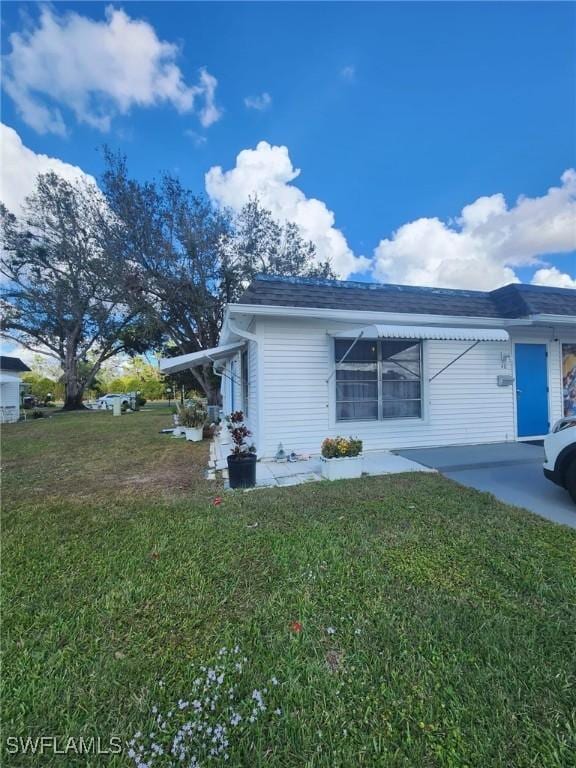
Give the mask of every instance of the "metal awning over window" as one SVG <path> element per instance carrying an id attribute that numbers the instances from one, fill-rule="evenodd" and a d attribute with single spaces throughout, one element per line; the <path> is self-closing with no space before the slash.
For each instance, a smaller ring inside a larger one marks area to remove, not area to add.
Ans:
<path id="1" fill-rule="evenodd" d="M 507 331 L 500 329 L 472 328 L 460 328 L 433 326 L 389 325 L 371 324 L 363 327 L 340 331 L 328 334 L 336 338 L 350 339 L 350 346 L 339 362 L 344 362 L 356 344 L 362 339 L 384 339 L 445 340 L 468 341 L 473 343 L 442 368 L 429 377 L 430 382 L 440 375 L 482 342 L 509 342 L 509 335 Z M 334 375 L 333 370 L 327 381 Z"/>
<path id="2" fill-rule="evenodd" d="M 160 369 L 163 373 L 170 374 L 196 367 L 224 360 L 231 357 L 239 351 L 246 345 L 246 341 L 239 341 L 234 343 L 207 349 L 192 353 L 171 358 L 163 358 L 160 362 Z"/>
<path id="3" fill-rule="evenodd" d="M 330 334 L 338 338 L 368 338 L 416 339 L 439 340 L 485 341 L 496 341 L 505 342 L 509 340 L 509 335 L 507 331 L 500 329 L 440 327 L 432 326 L 397 325 L 388 325 L 372 324 L 361 328 L 357 328 L 340 331 Z"/>

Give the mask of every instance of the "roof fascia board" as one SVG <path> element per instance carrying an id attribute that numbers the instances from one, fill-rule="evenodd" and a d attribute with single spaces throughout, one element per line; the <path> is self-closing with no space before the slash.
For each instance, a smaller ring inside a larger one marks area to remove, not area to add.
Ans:
<path id="1" fill-rule="evenodd" d="M 456 316 L 450 315 L 446 316 L 440 315 L 404 313 L 392 313 L 356 310 L 344 310 L 329 308 L 296 307 L 268 305 L 228 304 L 229 315 L 247 315 L 276 317 L 295 317 L 319 319 L 326 319 L 349 322 L 367 323 L 371 321 L 378 322 L 385 321 L 405 324 L 408 317 L 415 324 L 447 325 L 451 324 L 472 325 L 483 325 L 499 327 L 509 322 L 504 318 Z"/>
<path id="2" fill-rule="evenodd" d="M 550 324 L 559 325 L 565 324 L 572 325 L 576 325 L 576 316 L 570 315 L 537 314 L 530 316 L 530 319 L 533 323 L 550 325 Z"/>

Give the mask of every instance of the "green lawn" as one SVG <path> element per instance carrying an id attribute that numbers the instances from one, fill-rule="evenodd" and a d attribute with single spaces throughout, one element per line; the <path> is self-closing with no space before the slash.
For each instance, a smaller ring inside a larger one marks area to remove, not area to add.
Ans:
<path id="1" fill-rule="evenodd" d="M 2 541 L 3 749 L 8 737 L 49 735 L 130 739 L 169 747 L 179 725 L 192 721 L 192 700 L 198 698 L 207 723 L 226 722 L 229 741 L 216 764 L 228 753 L 227 766 L 342 767 L 368 766 L 513 768 L 575 765 L 576 533 L 430 474 L 407 475 L 230 494 L 202 477 L 208 448 L 158 434 L 170 419 L 167 408 L 114 418 L 108 413 L 63 415 L 3 429 L 4 492 Z M 133 764 L 126 749 L 121 756 L 8 755 L 5 765 L 121 766 Z M 185 741 L 186 767 L 207 737 Z M 223 685 L 211 682 L 213 660 L 226 666 Z M 171 764 L 165 755 L 139 761 L 151 767 Z M 162 735 L 151 707 L 157 707 L 168 724 Z M 241 652 L 218 657 L 219 648 L 237 645 Z M 255 689 L 262 694 L 265 710 L 250 696 Z M 229 724 L 231 710 L 243 716 L 238 725 Z M 229 700 L 230 678 L 238 684 Z"/>

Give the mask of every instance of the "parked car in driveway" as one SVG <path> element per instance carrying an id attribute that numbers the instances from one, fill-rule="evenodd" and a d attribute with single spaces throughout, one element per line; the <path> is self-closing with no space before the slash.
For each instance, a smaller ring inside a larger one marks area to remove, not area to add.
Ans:
<path id="1" fill-rule="evenodd" d="M 564 418 L 555 423 L 551 433 L 544 439 L 545 461 L 543 467 L 544 474 L 548 479 L 567 490 L 576 505 L 576 416 Z"/>
<path id="2" fill-rule="evenodd" d="M 97 403 L 98 408 L 112 408 L 113 404 L 116 399 L 120 399 L 121 405 L 125 405 L 127 408 L 130 404 L 130 399 L 128 395 L 124 394 L 110 393 L 98 398 Z"/>

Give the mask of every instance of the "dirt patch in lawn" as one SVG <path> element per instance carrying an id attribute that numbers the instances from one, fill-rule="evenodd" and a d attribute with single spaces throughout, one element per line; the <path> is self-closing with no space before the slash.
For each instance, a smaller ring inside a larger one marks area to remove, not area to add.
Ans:
<path id="1" fill-rule="evenodd" d="M 173 459 L 167 464 L 160 467 L 156 466 L 147 467 L 135 474 L 130 474 L 119 478 L 118 487 L 126 489 L 136 489 L 140 492 L 151 490 L 157 493 L 165 493 L 171 495 L 187 490 L 198 489 L 198 485 L 204 478 L 204 466 L 191 465 L 189 452 L 184 452 L 177 463 Z M 207 462 L 207 455 L 204 460 Z"/>
<path id="2" fill-rule="evenodd" d="M 116 419 L 107 413 L 87 412 L 60 415 L 56 418 L 29 424 L 17 424 L 3 433 L 4 499 L 17 502 L 59 497 L 97 500 L 106 497 L 139 494 L 148 496 L 171 497 L 198 492 L 210 493 L 212 489 L 205 477 L 209 451 L 209 440 L 195 443 L 175 439 L 159 431 L 170 424 L 170 413 L 158 410 L 139 413 Z"/>

